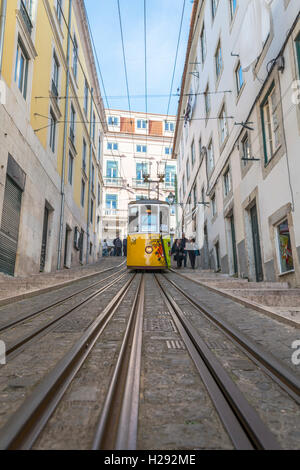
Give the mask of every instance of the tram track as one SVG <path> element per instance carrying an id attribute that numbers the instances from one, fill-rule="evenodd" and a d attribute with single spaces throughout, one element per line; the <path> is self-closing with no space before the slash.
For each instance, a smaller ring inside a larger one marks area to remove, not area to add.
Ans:
<path id="1" fill-rule="evenodd" d="M 75 297 L 80 294 L 82 294 L 88 290 L 98 285 L 98 284 L 106 281 L 115 275 L 126 271 L 126 267 L 109 276 L 99 280 L 66 296 L 61 299 L 49 303 L 41 308 L 29 313 L 20 316 L 20 317 L 13 320 L 10 320 L 0 325 L 0 333 L 10 329 L 25 321 L 37 316 L 63 304 L 67 301 Z M 87 276 L 88 278 L 98 276 L 105 273 L 115 269 L 114 267 Z M 84 278 L 80 279 L 76 279 L 72 282 L 75 284 L 81 281 L 87 280 L 85 276 Z M 124 263 L 122 264 L 116 267 L 116 268 L 121 267 Z"/>
<path id="2" fill-rule="evenodd" d="M 163 278 L 171 285 L 192 305 L 213 324 L 228 338 L 248 357 L 279 385 L 279 386 L 293 398 L 297 404 L 300 404 L 300 380 L 274 357 L 245 335 L 205 306 L 197 299 L 192 295 L 184 291 L 180 286 L 167 276 Z"/>
<path id="3" fill-rule="evenodd" d="M 275 450 L 280 448 L 280 447 L 274 436 L 260 418 L 256 411 L 252 408 L 242 393 L 235 384 L 222 366 L 195 329 L 173 297 L 162 285 L 159 276 L 155 275 L 156 282 L 164 299 L 175 324 L 203 381 L 223 423 L 236 449 L 241 450 L 261 449 L 270 450 Z M 160 275 L 166 279 L 166 275 Z"/>
<path id="4" fill-rule="evenodd" d="M 125 272 L 120 275 L 119 274 L 109 283 L 93 292 L 83 299 L 79 300 L 76 304 L 62 313 L 59 314 L 52 319 L 41 326 L 31 331 L 25 336 L 23 336 L 15 341 L 7 344 L 6 355 L 7 360 L 11 360 L 15 356 L 20 353 L 33 342 L 36 341 L 59 326 L 67 317 L 92 301 L 101 294 L 108 290 L 117 282 L 123 279 L 128 274 Z M 84 292 L 89 289 L 93 288 L 97 285 L 107 281 L 111 276 L 108 277 L 83 290 Z M 45 313 L 54 307 L 52 305 L 38 314 Z M 65 301 L 72 297 L 79 294 L 78 291 L 77 293 L 69 297 Z M 64 303 L 62 300 L 59 305 Z M 5 335 L 1 337 L 5 339 Z M 21 323 L 25 322 L 23 319 Z"/>
<path id="5" fill-rule="evenodd" d="M 23 403 L 11 417 L 0 431 L 0 449 L 30 449 L 34 444 L 42 432 L 64 395 L 75 376 L 82 366 L 109 322 L 116 312 L 119 306 L 128 292 L 136 275 L 132 275 L 131 277 L 102 311 L 71 348 L 50 372 L 41 381 L 27 397 Z"/>

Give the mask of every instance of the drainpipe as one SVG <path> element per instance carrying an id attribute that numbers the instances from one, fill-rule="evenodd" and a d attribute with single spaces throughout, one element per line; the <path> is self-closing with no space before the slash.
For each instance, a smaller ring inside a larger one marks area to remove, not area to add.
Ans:
<path id="1" fill-rule="evenodd" d="M 92 128 L 93 122 L 92 124 L 93 116 L 93 88 L 91 88 L 91 94 L 90 115 L 90 144 L 89 165 L 89 180 L 88 199 L 88 203 L 87 224 L 87 244 L 86 261 L 87 265 L 89 261 L 89 253 L 90 233 L 90 229 L 89 231 L 90 223 L 90 219 L 91 203 L 90 205 L 91 198 L 92 168 L 92 147 L 93 149 L 92 140 Z"/>
<path id="2" fill-rule="evenodd" d="M 68 116 L 69 94 L 70 72 L 70 67 L 69 63 L 70 59 L 70 39 L 71 41 L 69 30 L 68 32 L 67 51 L 67 67 L 66 84 L 65 115 L 64 131 L 63 154 L 62 168 L 61 185 L 61 207 L 60 216 L 59 239 L 57 269 L 61 269 L 61 259 L 62 251 L 63 233 L 64 212 L 65 194 L 65 172 L 66 152 L 68 129 Z M 70 29 L 71 22 L 72 4 L 72 0 L 69 0 L 68 30 Z"/>
<path id="3" fill-rule="evenodd" d="M 3 56 L 4 42 L 5 22 L 6 18 L 7 0 L 2 0 L 0 16 L 0 78 L 2 75 L 2 62 Z"/>

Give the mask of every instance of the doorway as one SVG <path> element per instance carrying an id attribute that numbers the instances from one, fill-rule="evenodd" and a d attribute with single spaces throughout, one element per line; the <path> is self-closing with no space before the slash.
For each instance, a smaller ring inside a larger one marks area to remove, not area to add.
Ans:
<path id="1" fill-rule="evenodd" d="M 40 263 L 40 272 L 44 272 L 45 268 L 46 260 L 47 248 L 48 234 L 49 214 L 49 209 L 45 206 L 44 213 L 43 225 L 42 242 L 41 252 Z"/>
<path id="2" fill-rule="evenodd" d="M 251 225 L 254 256 L 255 268 L 256 280 L 257 282 L 261 282 L 263 281 L 263 277 L 262 260 L 261 253 L 260 240 L 258 220 L 257 210 L 256 203 L 250 210 Z"/>

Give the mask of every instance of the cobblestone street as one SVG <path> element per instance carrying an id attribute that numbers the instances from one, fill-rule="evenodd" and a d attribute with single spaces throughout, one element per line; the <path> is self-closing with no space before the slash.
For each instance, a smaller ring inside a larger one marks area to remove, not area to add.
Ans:
<path id="1" fill-rule="evenodd" d="M 229 283 L 238 289 L 234 279 L 209 272 L 194 271 L 192 282 L 190 269 L 179 271 L 174 270 L 166 275 L 146 273 L 144 280 L 145 300 L 142 310 L 141 363 L 138 369 L 138 414 L 136 443 L 137 449 L 191 450 L 196 449 L 233 449 L 235 445 L 228 423 L 218 408 L 208 384 L 199 370 L 192 351 L 181 331 L 170 305 L 158 287 L 158 280 L 169 299 L 174 301 L 193 328 L 192 333 L 200 336 L 220 365 L 280 447 L 287 449 L 299 449 L 300 421 L 299 392 L 286 390 L 269 375 L 260 364 L 255 362 L 190 301 L 200 302 L 205 311 L 212 311 L 220 321 L 224 321 L 273 358 L 299 383 L 300 367 L 292 363 L 292 343 L 299 339 L 299 323 L 286 320 L 285 316 L 270 314 L 227 295 Z M 44 292 L 44 275 L 19 281 L 28 286 L 29 297 L 17 302 L 13 301 L 18 294 L 18 279 L 11 290 L 11 303 L 0 307 L 0 334 L 7 347 L 7 363 L 0 368 L 0 397 L 2 405 L 0 415 L 0 442 L 2 447 L 21 444 L 5 441 L 15 428 L 16 415 L 21 418 L 34 397 L 43 394 L 66 360 L 81 341 L 93 342 L 70 378 L 65 377 L 66 383 L 63 394 L 58 397 L 55 382 L 51 392 L 55 404 L 41 430 L 37 424 L 27 424 L 38 430 L 36 439 L 25 441 L 21 446 L 43 449 L 91 449 L 97 427 L 121 352 L 130 314 L 142 275 L 126 271 L 122 258 L 110 258 L 89 267 L 51 275 L 51 291 Z M 101 329 L 94 340 L 81 340 L 98 322 Z M 283 286 L 268 285 L 266 296 L 276 288 L 279 293 Z M 109 304 L 121 295 L 112 312 Z M 255 291 L 256 284 L 248 283 L 248 291 Z M 76 281 L 65 286 L 66 279 Z M 121 292 L 129 282 L 129 291 Z M 41 294 L 33 293 L 36 289 L 41 289 Z M 176 286 L 183 290 L 185 298 Z"/>

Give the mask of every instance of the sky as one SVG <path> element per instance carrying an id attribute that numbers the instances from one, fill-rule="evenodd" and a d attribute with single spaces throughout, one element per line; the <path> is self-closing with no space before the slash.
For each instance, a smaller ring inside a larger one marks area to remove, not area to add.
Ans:
<path id="1" fill-rule="evenodd" d="M 172 93 L 177 93 L 177 89 L 180 88 L 187 46 L 192 5 L 192 0 L 146 0 L 147 48 L 147 81 L 148 99 L 147 109 L 149 113 L 167 114 L 169 98 L 183 7 L 184 5 L 184 16 L 173 88 Z M 129 110 L 124 66 L 118 6 L 118 0 L 85 0 L 86 7 L 97 52 L 109 108 Z M 119 0 L 123 33 L 131 108 L 131 111 L 146 112 L 145 87 L 145 53 L 144 30 L 144 0 Z M 171 99 L 168 115 L 176 115 L 179 97 L 174 95 Z M 107 107 L 100 77 L 99 81 L 105 105 Z M 164 97 L 155 97 L 150 95 L 167 95 Z M 135 95 L 144 95 L 135 99 Z"/>

